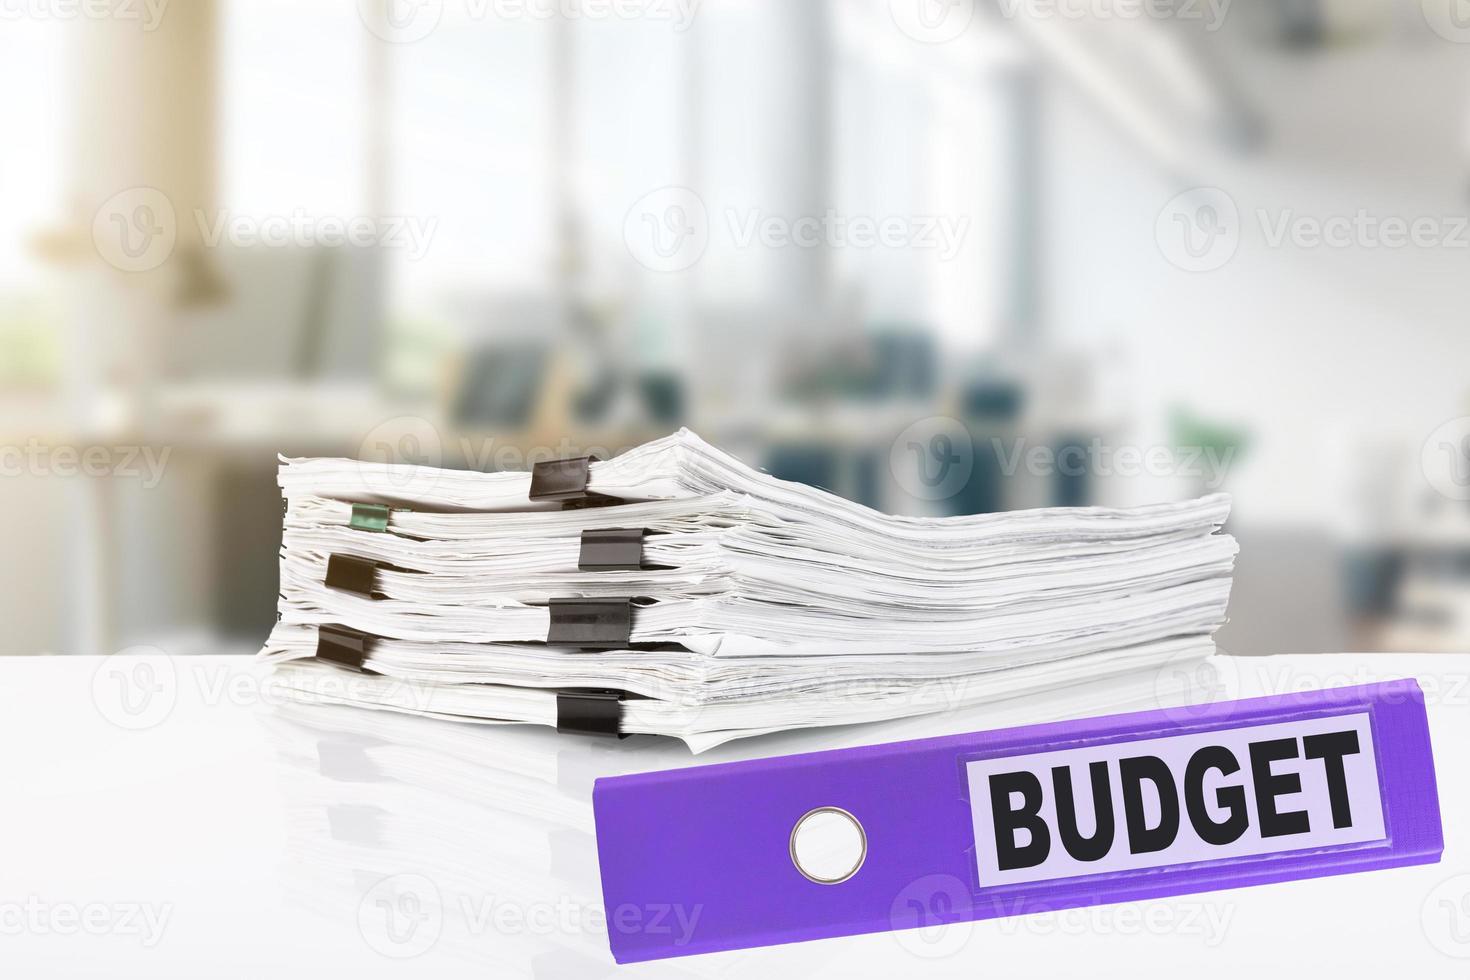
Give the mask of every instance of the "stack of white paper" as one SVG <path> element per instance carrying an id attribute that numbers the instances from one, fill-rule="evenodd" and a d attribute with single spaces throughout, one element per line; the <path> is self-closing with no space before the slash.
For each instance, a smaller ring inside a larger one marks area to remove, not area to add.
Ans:
<path id="1" fill-rule="evenodd" d="M 1058 508 L 946 519 L 891 517 L 807 486 L 774 480 L 683 431 L 590 467 L 588 490 L 624 502 L 570 511 L 530 498 L 531 474 L 466 472 L 339 460 L 284 460 L 279 478 L 287 501 L 281 568 L 280 620 L 262 654 L 282 664 L 282 680 L 298 697 L 465 719 L 556 724 L 558 690 L 603 688 L 624 692 L 622 731 L 675 735 L 700 746 L 763 731 L 899 717 L 982 702 L 1207 656 L 1226 609 L 1236 543 L 1217 531 L 1229 512 L 1226 496 L 1132 509 Z M 591 650 L 547 644 L 554 599 L 633 598 L 625 649 Z M 638 569 L 580 571 L 583 532 L 632 528 L 645 531 Z M 369 673 L 344 680 L 341 669 L 314 659 L 323 625 L 370 637 L 363 665 Z M 372 589 L 364 595 L 326 584 L 333 556 L 372 563 Z M 352 525 L 354 502 L 393 507 L 385 531 L 374 533 Z"/>

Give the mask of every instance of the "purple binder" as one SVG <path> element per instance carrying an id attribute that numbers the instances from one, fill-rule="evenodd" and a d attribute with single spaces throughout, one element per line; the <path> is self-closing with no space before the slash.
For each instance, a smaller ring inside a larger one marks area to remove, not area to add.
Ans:
<path id="1" fill-rule="evenodd" d="M 1427 718 L 1418 684 L 1402 681 L 596 780 L 594 802 L 603 895 L 613 956 L 626 962 L 899 929 L 1434 862 L 1443 846 Z M 809 813 L 842 810 L 860 825 L 865 850 L 855 871 L 836 884 L 814 881 L 796 865 L 795 827 Z"/>

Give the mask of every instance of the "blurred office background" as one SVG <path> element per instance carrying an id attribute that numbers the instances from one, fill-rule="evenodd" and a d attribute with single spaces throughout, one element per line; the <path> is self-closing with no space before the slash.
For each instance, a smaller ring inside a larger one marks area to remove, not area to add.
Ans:
<path id="1" fill-rule="evenodd" d="M 176 653 L 253 650 L 274 619 L 279 508 L 275 454 L 356 456 L 488 469 L 594 448 L 617 451 L 684 425 L 766 469 L 899 513 L 960 514 L 1053 504 L 1129 504 L 1228 490 L 1243 550 L 1224 648 L 1235 653 L 1470 649 L 1470 230 L 1470 3 L 1459 0 L 325 0 L 13 0 L 0 18 L 0 426 L 4 654 L 107 653 L 146 643 Z"/>

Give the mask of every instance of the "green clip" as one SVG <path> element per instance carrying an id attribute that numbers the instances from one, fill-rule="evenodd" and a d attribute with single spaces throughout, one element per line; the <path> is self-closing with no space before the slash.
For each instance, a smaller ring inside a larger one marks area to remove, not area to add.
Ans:
<path id="1" fill-rule="evenodd" d="M 386 505 L 374 504 L 353 504 L 350 525 L 353 529 L 376 532 L 386 531 L 388 524 L 390 511 Z"/>

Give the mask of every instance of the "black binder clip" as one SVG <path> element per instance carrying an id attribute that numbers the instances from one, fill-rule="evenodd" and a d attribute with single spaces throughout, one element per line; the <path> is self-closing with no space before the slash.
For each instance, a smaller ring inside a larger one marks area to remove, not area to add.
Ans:
<path id="1" fill-rule="evenodd" d="M 576 509 L 614 505 L 620 503 L 620 499 L 589 491 L 590 465 L 596 457 L 588 456 L 538 462 L 533 465 L 529 498 L 532 502 L 560 502 L 563 509 Z"/>
<path id="2" fill-rule="evenodd" d="M 642 569 L 642 552 L 646 529 L 588 529 L 581 532 L 578 570 L 583 571 L 638 570 Z"/>
<path id="3" fill-rule="evenodd" d="M 364 665 L 370 643 L 373 637 L 341 625 L 320 625 L 318 631 L 316 658 L 342 667 L 364 673 L 377 673 Z"/>
<path id="4" fill-rule="evenodd" d="M 356 594 L 370 599 L 375 598 L 377 564 L 372 561 L 351 556 L 334 554 L 329 556 L 325 580 L 326 586 Z"/>
<path id="5" fill-rule="evenodd" d="M 390 516 L 390 510 L 386 505 L 376 504 L 353 504 L 349 526 L 354 529 L 375 532 L 381 532 L 386 531 Z"/>
<path id="6" fill-rule="evenodd" d="M 576 733 L 616 737 L 620 739 L 628 737 L 621 731 L 622 692 L 612 691 L 571 691 L 557 693 L 557 713 L 556 730 L 561 733 Z"/>
<path id="7" fill-rule="evenodd" d="M 624 649 L 631 644 L 632 598 L 552 598 L 549 605 L 550 623 L 546 642 L 551 645 L 570 646 L 593 650 Z"/>

